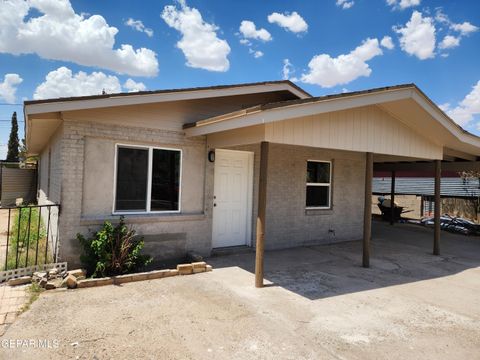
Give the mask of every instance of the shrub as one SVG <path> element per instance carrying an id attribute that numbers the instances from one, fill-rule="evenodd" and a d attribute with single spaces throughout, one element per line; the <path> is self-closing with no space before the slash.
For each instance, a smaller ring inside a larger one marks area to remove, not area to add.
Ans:
<path id="1" fill-rule="evenodd" d="M 135 230 L 125 224 L 123 215 L 116 227 L 106 220 L 101 229 L 96 232 L 92 232 L 92 238 L 86 239 L 82 234 L 77 234 L 77 238 L 85 251 L 81 256 L 81 260 L 83 264 L 87 269 L 87 273 L 93 277 L 101 277 L 124 274 L 132 272 L 149 264 L 152 260 L 150 256 L 141 254 L 144 244 L 143 238 L 136 236 Z"/>

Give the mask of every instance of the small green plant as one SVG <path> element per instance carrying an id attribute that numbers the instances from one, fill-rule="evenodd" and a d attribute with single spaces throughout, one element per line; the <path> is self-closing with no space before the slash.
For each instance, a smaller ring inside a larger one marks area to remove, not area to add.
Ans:
<path id="1" fill-rule="evenodd" d="M 85 251 L 81 256 L 81 260 L 87 271 L 87 273 L 93 277 L 101 277 L 124 274 L 132 272 L 149 264 L 152 260 L 150 256 L 141 254 L 144 244 L 143 238 L 138 236 L 133 228 L 126 226 L 123 215 L 116 227 L 106 220 L 101 229 L 96 232 L 92 232 L 92 237 L 87 239 L 82 234 L 77 234 L 77 238 Z"/>
<path id="2" fill-rule="evenodd" d="M 22 313 L 26 311 L 30 308 L 31 304 L 37 300 L 40 294 L 40 293 L 45 290 L 37 283 L 35 282 L 31 282 L 33 283 L 28 287 L 27 291 L 29 295 L 29 297 L 27 301 L 21 308 L 19 312 L 20 313 Z"/>
<path id="3" fill-rule="evenodd" d="M 37 241 L 45 237 L 46 235 L 45 226 L 42 219 L 40 217 L 39 208 L 26 206 L 17 208 L 19 209 L 15 214 L 11 231 L 12 246 L 17 244 L 26 246 L 27 242 L 30 245 L 36 245 Z"/>

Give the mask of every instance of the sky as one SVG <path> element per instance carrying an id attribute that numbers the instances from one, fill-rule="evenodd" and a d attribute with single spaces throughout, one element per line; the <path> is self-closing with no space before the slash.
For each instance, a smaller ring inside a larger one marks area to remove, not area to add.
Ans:
<path id="1" fill-rule="evenodd" d="M 166 89 L 289 79 L 315 96 L 360 90 L 406 83 L 415 83 L 452 118 L 468 131 L 480 135 L 480 1 L 466 0 L 244 0 L 240 1 L 198 0 L 141 0 L 0 0 L 0 159 L 5 158 L 12 112 L 17 110 L 21 139 L 24 127 L 22 101 L 27 100 L 108 93 Z"/>

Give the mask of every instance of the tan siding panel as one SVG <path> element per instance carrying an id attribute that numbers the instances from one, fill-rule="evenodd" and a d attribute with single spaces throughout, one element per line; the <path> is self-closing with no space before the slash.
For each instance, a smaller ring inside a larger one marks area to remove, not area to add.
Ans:
<path id="1" fill-rule="evenodd" d="M 266 140 L 271 142 L 295 145 L 304 145 L 317 147 L 356 151 L 370 151 L 375 153 L 428 159 L 437 158 L 442 158 L 442 148 L 424 137 L 379 108 L 374 106 L 370 106 L 356 109 L 316 115 L 309 117 L 286 120 L 275 123 L 273 131 L 266 131 Z"/>

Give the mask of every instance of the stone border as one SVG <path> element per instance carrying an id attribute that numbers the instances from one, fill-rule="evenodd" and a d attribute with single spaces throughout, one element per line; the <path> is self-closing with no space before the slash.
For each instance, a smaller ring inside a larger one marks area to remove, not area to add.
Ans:
<path id="1" fill-rule="evenodd" d="M 212 266 L 207 264 L 204 262 L 194 262 L 187 264 L 181 264 L 177 265 L 177 269 L 172 269 L 156 270 L 148 272 L 144 272 L 131 274 L 121 275 L 111 277 L 86 279 L 77 281 L 77 285 L 76 288 L 85 288 L 109 285 L 117 285 L 125 283 L 132 282 L 156 279 L 181 275 L 185 275 L 212 271 Z"/>

